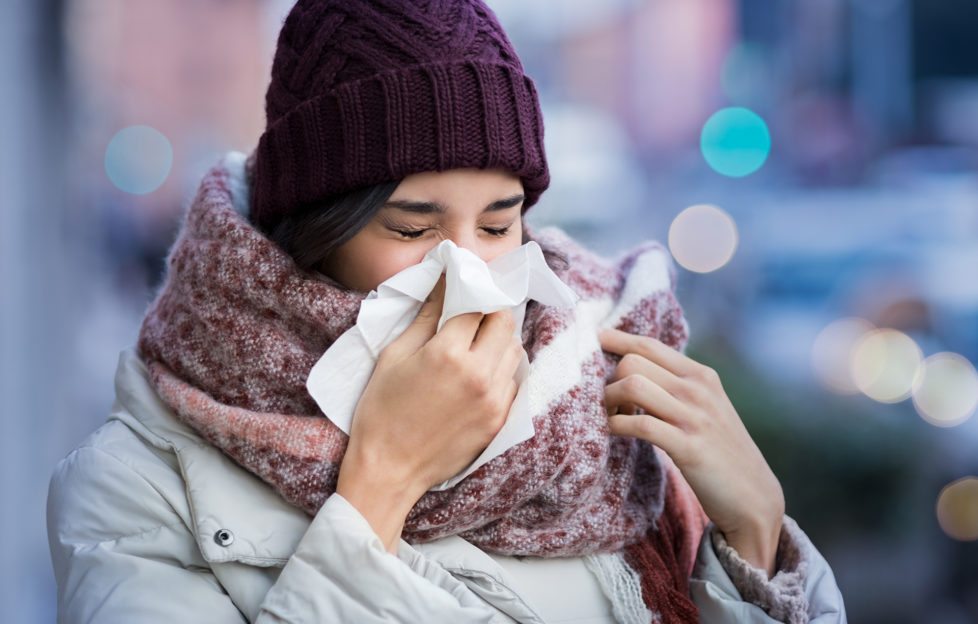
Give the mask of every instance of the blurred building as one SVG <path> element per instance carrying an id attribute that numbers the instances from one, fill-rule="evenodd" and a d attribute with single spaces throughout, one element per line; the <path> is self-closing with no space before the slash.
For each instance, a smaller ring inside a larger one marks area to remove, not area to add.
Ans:
<path id="1" fill-rule="evenodd" d="M 234 2 L 183 0 L 73 0 L 66 2 L 64 19 L 76 132 L 73 143 L 72 180 L 83 200 L 76 205 L 79 223 L 89 223 L 91 237 L 98 238 L 131 273 L 132 285 L 157 282 L 163 267 L 159 262 L 170 242 L 183 207 L 188 203 L 203 172 L 227 149 L 251 151 L 264 126 L 264 92 L 270 70 L 276 24 L 268 16 L 275 3 L 250 0 Z M 106 176 L 103 159 L 89 156 L 103 151 L 116 132 L 131 125 L 147 125 L 161 132 L 173 147 L 172 173 L 158 190 L 144 195 L 134 195 L 115 188 Z"/>
<path id="2" fill-rule="evenodd" d="M 511 37 L 542 96 L 553 185 L 529 215 L 535 226 L 555 223 L 609 255 L 645 238 L 666 239 L 672 219 L 691 204 L 714 203 L 728 212 L 740 232 L 735 256 L 722 269 L 701 275 L 680 268 L 679 294 L 693 326 L 692 352 L 722 370 L 731 396 L 786 486 L 790 510 L 830 557 L 857 622 L 978 622 L 978 542 L 953 541 L 937 524 L 933 507 L 944 484 L 978 471 L 978 417 L 944 430 L 918 419 L 910 400 L 883 406 L 863 396 L 835 396 L 819 385 L 811 366 L 813 343 L 828 323 L 853 316 L 912 336 L 924 355 L 950 350 L 978 362 L 978 48 L 972 41 L 978 3 L 954 0 L 488 0 Z M 225 150 L 251 151 L 264 127 L 263 103 L 276 37 L 291 0 L 17 0 L 0 5 L 3 79 L 14 87 L 0 105 L 4 145 L 0 185 L 5 190 L 0 270 L 6 436 L 0 437 L 4 493 L 24 506 L 7 506 L 0 516 L 10 563 L 0 581 L 4 621 L 51 621 L 53 587 L 43 536 L 43 488 L 54 462 L 104 419 L 112 399 L 112 378 L 117 352 L 132 342 L 178 221 L 203 172 Z M 700 152 L 699 133 L 710 114 L 725 106 L 746 106 L 766 120 L 773 141 L 769 158 L 760 171 L 738 180 L 710 169 Z M 173 148 L 172 170 L 160 188 L 142 196 L 121 191 L 106 176 L 106 145 L 120 129 L 143 124 L 161 131 Z"/>

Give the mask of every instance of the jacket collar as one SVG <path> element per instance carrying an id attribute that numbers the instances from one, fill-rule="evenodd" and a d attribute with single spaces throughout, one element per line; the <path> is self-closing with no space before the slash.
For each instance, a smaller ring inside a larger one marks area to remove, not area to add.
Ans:
<path id="1" fill-rule="evenodd" d="M 274 489 L 240 466 L 177 418 L 173 411 L 160 399 L 149 381 L 147 369 L 134 348 L 121 352 L 115 381 L 118 406 L 110 418 L 123 422 L 148 445 L 162 451 L 172 453 L 185 484 L 190 513 L 189 526 L 205 559 L 212 563 L 235 561 L 261 566 L 282 566 L 292 554 L 311 521 L 309 516 L 280 497 Z"/>

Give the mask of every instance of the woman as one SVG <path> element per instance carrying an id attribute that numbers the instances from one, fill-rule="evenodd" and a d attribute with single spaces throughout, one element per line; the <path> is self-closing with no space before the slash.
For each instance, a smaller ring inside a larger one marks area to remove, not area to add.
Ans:
<path id="1" fill-rule="evenodd" d="M 282 27 L 267 97 L 268 126 L 251 158 L 231 154 L 206 176 L 169 257 L 166 282 L 143 322 L 137 350 L 123 352 L 117 375 L 117 401 L 109 421 L 58 466 L 49 495 L 49 529 L 62 621 L 529 622 L 845 621 L 842 603 L 828 565 L 785 513 L 781 488 L 739 420 L 714 373 L 681 354 L 687 330 L 672 293 L 672 276 L 662 248 L 648 244 L 614 265 L 590 254 L 558 232 L 527 233 L 521 217 L 548 185 L 537 93 L 492 13 L 477 0 L 436 3 L 300 0 Z M 304 386 L 312 365 L 355 321 L 365 294 L 414 264 L 445 239 L 489 262 L 533 239 L 581 300 L 571 311 L 530 302 L 518 341 L 511 311 L 456 316 L 438 327 L 445 287 L 436 287 L 411 325 L 382 352 L 357 404 L 349 437 L 324 418 Z M 431 489 L 468 466 L 501 430 L 518 389 L 514 376 L 525 349 L 534 433 L 448 489 Z"/>

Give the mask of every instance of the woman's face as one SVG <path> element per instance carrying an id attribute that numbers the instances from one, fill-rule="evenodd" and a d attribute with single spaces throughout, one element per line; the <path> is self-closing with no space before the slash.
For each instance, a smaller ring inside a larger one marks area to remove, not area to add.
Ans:
<path id="1" fill-rule="evenodd" d="M 469 250 L 487 262 L 522 245 L 521 211 L 524 198 L 522 183 L 517 175 L 499 170 L 458 169 L 441 172 L 426 172 L 407 176 L 371 221 L 351 239 L 336 249 L 327 260 L 324 272 L 348 288 L 361 291 L 370 291 L 398 272 L 421 261 L 425 254 L 443 240 L 451 240 L 459 247 Z"/>

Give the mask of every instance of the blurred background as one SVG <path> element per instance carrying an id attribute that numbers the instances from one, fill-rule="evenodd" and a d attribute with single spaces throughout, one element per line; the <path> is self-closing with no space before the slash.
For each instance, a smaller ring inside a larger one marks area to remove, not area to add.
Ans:
<path id="1" fill-rule="evenodd" d="M 691 355 L 717 368 L 734 403 L 784 485 L 789 510 L 833 565 L 853 622 L 978 623 L 978 318 L 978 46 L 973 35 L 978 3 L 961 0 L 489 0 L 542 94 L 553 185 L 529 215 L 534 227 L 555 224 L 609 256 L 650 237 L 667 243 L 678 264 L 678 294 L 692 326 Z M 4 402 L 0 468 L 4 504 L 0 506 L 0 621 L 53 623 L 57 607 L 43 519 L 47 482 L 54 464 L 105 419 L 112 402 L 115 359 L 131 343 L 162 274 L 163 258 L 201 175 L 224 151 L 251 151 L 264 127 L 263 99 L 278 29 L 292 3 L 278 0 L 7 0 L 0 4 L 0 202 L 4 222 L 0 230 L 0 394 Z"/>

